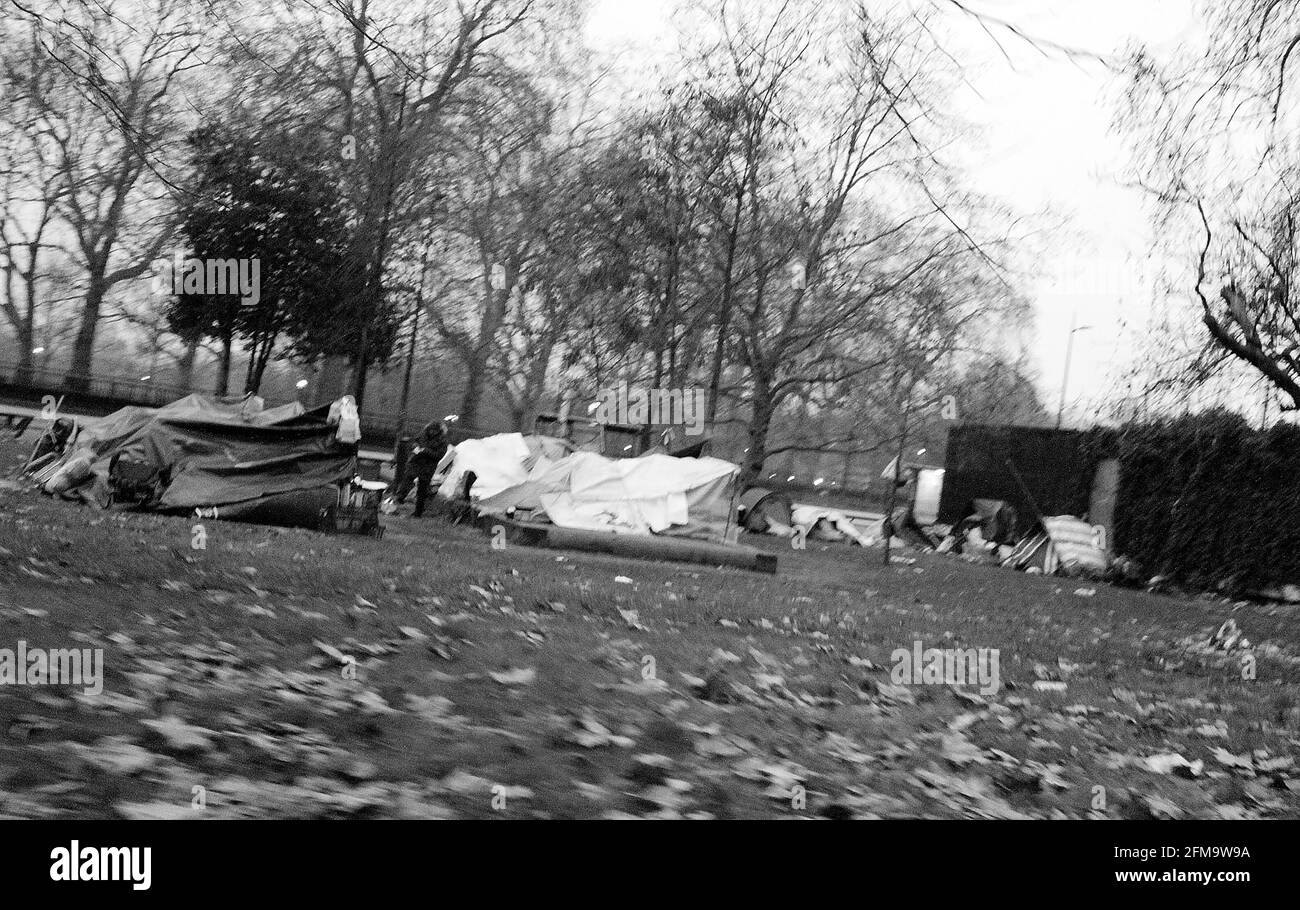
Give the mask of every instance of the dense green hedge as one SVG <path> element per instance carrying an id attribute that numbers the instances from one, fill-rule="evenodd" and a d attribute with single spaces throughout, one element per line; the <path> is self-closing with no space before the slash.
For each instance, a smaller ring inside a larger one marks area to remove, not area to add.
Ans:
<path id="1" fill-rule="evenodd" d="M 1114 531 L 1114 551 L 1137 560 L 1148 574 L 1162 574 L 1194 586 L 1239 591 L 1300 581 L 1300 428 L 1282 423 L 1264 431 L 1252 429 L 1240 415 L 1215 411 L 1168 420 L 1090 431 L 1084 445 L 1092 467 L 1106 456 L 1120 460 L 1120 484 Z"/>

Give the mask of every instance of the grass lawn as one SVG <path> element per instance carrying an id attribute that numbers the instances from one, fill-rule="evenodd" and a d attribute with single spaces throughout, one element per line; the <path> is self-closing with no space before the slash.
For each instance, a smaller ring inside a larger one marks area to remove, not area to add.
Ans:
<path id="1" fill-rule="evenodd" d="M 880 552 L 813 543 L 801 553 L 764 541 L 781 555 L 779 575 L 522 548 L 493 549 L 482 532 L 432 519 L 389 518 L 384 540 L 207 521 L 205 549 L 192 549 L 192 520 L 94 510 L 15 489 L 0 489 L 0 648 L 103 648 L 104 692 L 96 697 L 74 687 L 0 686 L 0 815 L 11 817 L 1097 817 L 1294 817 L 1299 815 L 1300 641 L 1294 608 L 1149 594 L 968 564 L 954 557 L 905 553 L 910 562 L 882 567 Z M 1002 688 L 984 697 L 969 686 L 893 685 L 891 652 L 917 641 L 925 648 L 998 648 Z M 1203 645 L 1230 615 L 1250 644 L 1224 652 Z M 20 462 L 31 436 L 0 444 L 0 477 Z"/>

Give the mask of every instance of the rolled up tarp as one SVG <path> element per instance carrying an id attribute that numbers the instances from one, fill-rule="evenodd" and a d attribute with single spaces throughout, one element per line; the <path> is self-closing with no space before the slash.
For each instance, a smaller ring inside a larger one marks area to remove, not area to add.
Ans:
<path id="1" fill-rule="evenodd" d="M 732 566 L 774 574 L 777 566 L 777 556 L 746 546 L 677 537 L 632 535 L 552 526 L 545 536 L 545 546 L 607 553 L 635 558 L 670 560 L 724 566 Z"/>

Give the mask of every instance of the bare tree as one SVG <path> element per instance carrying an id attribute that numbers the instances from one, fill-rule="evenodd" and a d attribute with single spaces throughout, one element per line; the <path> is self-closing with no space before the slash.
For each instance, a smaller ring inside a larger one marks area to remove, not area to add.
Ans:
<path id="1" fill-rule="evenodd" d="M 109 292 L 118 284 L 144 275 L 172 232 L 164 197 L 168 191 L 157 170 L 160 153 L 177 135 L 169 94 L 180 74 L 196 64 L 197 44 L 185 0 L 139 0 L 111 9 L 97 4 L 58 3 L 58 16 L 36 21 L 37 52 L 48 58 L 42 69 L 57 71 L 59 77 L 25 82 L 20 100 L 38 117 L 37 144 L 58 175 L 57 214 L 70 237 L 69 252 L 84 271 L 82 306 L 67 383 L 83 386 L 92 370 L 95 338 Z"/>
<path id="2" fill-rule="evenodd" d="M 921 133 L 922 123 L 934 127 L 939 120 L 929 74 L 943 57 L 919 19 L 880 20 L 863 5 L 852 9 L 846 21 L 816 20 L 797 3 L 782 3 L 766 16 L 748 17 L 723 6 L 725 72 L 709 73 L 723 111 L 738 124 L 729 134 L 731 162 L 722 170 L 731 196 L 711 234 L 716 270 L 719 336 L 745 374 L 748 442 L 744 476 L 756 477 L 769 453 L 768 431 L 784 403 L 814 385 L 836 386 L 869 373 L 898 354 L 859 343 L 889 322 L 888 310 L 912 285 L 939 274 L 953 258 L 988 256 L 952 215 L 957 206 L 939 193 L 945 173 Z M 867 201 L 868 193 L 900 200 L 895 206 Z M 716 350 L 709 385 L 720 384 Z"/>
<path id="3" fill-rule="evenodd" d="M 1293 289 L 1297 276 L 1296 212 L 1299 201 L 1300 154 L 1290 138 L 1300 123 L 1300 100 L 1294 87 L 1295 54 L 1300 45 L 1300 5 L 1290 0 L 1254 0 L 1240 5 L 1204 5 L 1205 42 L 1162 61 L 1140 48 L 1127 61 L 1127 91 L 1119 120 L 1134 144 L 1133 178 L 1149 192 L 1165 255 L 1176 261 L 1175 287 L 1204 328 L 1205 347 L 1186 359 L 1179 379 L 1186 385 L 1199 386 L 1237 365 L 1262 378 L 1281 394 L 1283 409 L 1300 408 L 1300 300 Z"/>
<path id="4" fill-rule="evenodd" d="M 545 11 L 535 0 L 481 0 L 452 8 L 430 6 L 399 9 L 390 4 L 382 10 L 370 0 L 325 0 L 318 8 L 331 14 L 349 37 L 348 49 L 329 62 L 324 84 L 332 90 L 339 113 L 334 124 L 342 143 L 353 142 L 359 151 L 351 171 L 359 243 L 364 252 L 365 282 L 357 306 L 368 312 L 383 307 L 385 270 L 392 250 L 427 200 L 411 181 L 428 171 L 423 167 L 440 147 L 441 135 L 465 88 L 479 73 L 489 49 L 509 34 L 526 27 Z M 363 404 L 367 369 L 372 357 L 369 325 L 364 319 L 350 359 L 353 367 L 352 391 L 359 405 Z"/>
<path id="5" fill-rule="evenodd" d="M 0 147 L 0 268 L 3 274 L 4 295 L 0 307 L 15 334 L 18 352 L 15 381 L 21 383 L 29 380 L 34 366 L 37 322 L 47 255 L 55 248 L 51 227 L 62 188 L 60 176 L 46 156 L 38 135 L 42 125 L 38 113 L 24 101 L 24 85 L 48 84 L 56 75 L 50 61 L 42 52 L 34 36 L 5 35 L 4 60 L 0 64 L 0 89 L 6 102 L 0 115 L 0 127 L 4 132 Z"/>

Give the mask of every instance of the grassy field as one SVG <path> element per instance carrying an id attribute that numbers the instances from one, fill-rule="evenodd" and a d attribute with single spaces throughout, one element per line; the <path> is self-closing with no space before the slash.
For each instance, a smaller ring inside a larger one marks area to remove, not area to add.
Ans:
<path id="1" fill-rule="evenodd" d="M 802 553 L 781 547 L 778 576 L 514 547 L 495 551 L 481 532 L 435 519 L 391 518 L 383 541 L 208 521 L 205 549 L 194 549 L 191 520 L 95 510 L 0 487 L 0 647 L 103 648 L 104 692 L 96 697 L 73 687 L 0 686 L 0 815 L 11 817 L 1096 817 L 1294 817 L 1299 815 L 1300 645 L 1294 608 L 1161 596 L 968 564 L 955 557 L 916 554 L 885 568 L 879 552 L 813 543 Z M 967 686 L 893 684 L 893 650 L 923 648 L 998 648 L 1002 687 L 986 697 Z M 1225 651 L 1204 644 L 1229 616 L 1250 642 Z M 0 477 L 20 461 L 20 447 L 0 443 Z"/>

